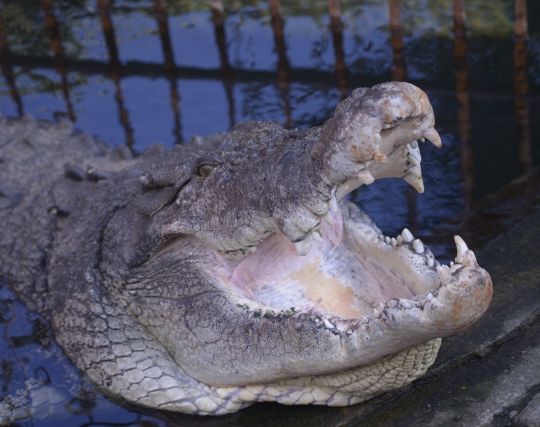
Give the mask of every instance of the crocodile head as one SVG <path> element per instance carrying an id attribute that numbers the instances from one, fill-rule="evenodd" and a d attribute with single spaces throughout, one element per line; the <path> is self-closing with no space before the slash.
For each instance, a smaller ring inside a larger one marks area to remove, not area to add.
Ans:
<path id="1" fill-rule="evenodd" d="M 332 118 L 321 126 L 304 131 L 286 130 L 273 122 L 246 123 L 200 144 L 192 141 L 190 157 L 180 148 L 146 168 L 140 179 L 144 190 L 133 207 L 121 211 L 110 221 L 105 232 L 102 269 L 112 271 L 120 258 L 127 267 L 108 282 L 129 314 L 170 357 L 184 383 L 182 398 L 160 400 L 127 398 L 138 403 L 180 411 L 213 414 L 234 411 L 255 401 L 273 400 L 288 404 L 303 403 L 342 405 L 354 403 L 406 384 L 424 373 L 435 360 L 441 337 L 456 333 L 477 320 L 489 306 L 492 293 L 491 279 L 461 238 L 456 235 L 457 257 L 450 266 L 440 264 L 429 249 L 405 228 L 399 236 L 385 236 L 368 216 L 345 199 L 349 192 L 385 177 L 403 178 L 421 193 L 423 189 L 419 144 L 426 141 L 441 147 L 441 140 L 434 128 L 433 110 L 425 93 L 409 83 L 384 83 L 368 89 L 358 89 L 338 105 Z M 189 396 L 187 389 L 200 390 Z"/>

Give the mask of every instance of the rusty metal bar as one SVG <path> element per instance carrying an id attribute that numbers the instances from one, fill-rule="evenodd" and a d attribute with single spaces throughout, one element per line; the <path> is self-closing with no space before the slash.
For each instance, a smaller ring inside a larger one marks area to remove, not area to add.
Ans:
<path id="1" fill-rule="evenodd" d="M 16 79 L 13 70 L 6 27 L 4 16 L 0 14 L 0 61 L 3 75 L 8 85 L 9 89 L 10 95 L 16 107 L 18 116 L 22 116 L 24 113 L 24 109 L 22 100 L 16 84 Z"/>
<path id="2" fill-rule="evenodd" d="M 125 106 L 121 84 L 122 68 L 119 58 L 114 29 L 110 11 L 110 0 L 97 0 L 97 8 L 100 19 L 105 40 L 108 52 L 109 61 L 108 66 L 110 79 L 112 79 L 115 87 L 115 98 L 117 105 L 119 116 L 119 120 L 125 132 L 126 144 L 132 150 L 134 143 L 133 129 L 130 122 L 128 110 Z"/>
<path id="3" fill-rule="evenodd" d="M 210 0 L 209 5 L 211 11 L 214 28 L 216 43 L 218 47 L 222 77 L 228 103 L 229 122 L 231 127 L 235 124 L 236 120 L 234 97 L 234 76 L 229 61 L 227 49 L 227 41 L 225 29 L 225 19 L 224 8 L 222 0 Z"/>
<path id="4" fill-rule="evenodd" d="M 154 7 L 162 48 L 164 59 L 164 64 L 165 72 L 170 84 L 170 100 L 173 113 L 174 123 L 173 135 L 175 139 L 175 143 L 179 144 L 183 142 L 181 115 L 180 105 L 181 99 L 178 87 L 178 83 L 174 71 L 176 67 L 170 36 L 165 0 L 154 0 Z"/>
<path id="5" fill-rule="evenodd" d="M 389 14 L 390 42 L 392 47 L 393 55 L 392 80 L 405 81 L 407 73 L 404 55 L 404 46 L 400 16 L 400 0 L 389 0 Z"/>
<path id="6" fill-rule="evenodd" d="M 280 0 L 269 0 L 269 6 L 271 18 L 271 24 L 273 32 L 276 52 L 278 57 L 277 70 L 277 76 L 278 88 L 282 99 L 285 118 L 285 126 L 290 128 L 293 124 L 292 119 L 292 113 L 289 88 L 290 80 L 290 67 L 287 52 L 284 34 L 284 21 L 281 10 Z"/>
<path id="7" fill-rule="evenodd" d="M 347 96 L 349 87 L 343 42 L 343 25 L 341 17 L 341 5 L 340 0 L 328 0 L 328 6 L 330 18 L 330 30 L 332 34 L 333 44 L 335 56 L 335 72 L 339 89 L 340 89 L 341 97 L 343 98 Z"/>
<path id="8" fill-rule="evenodd" d="M 452 10 L 453 12 L 453 33 L 454 37 L 453 50 L 456 96 L 458 103 L 458 126 L 461 164 L 463 179 L 463 187 L 465 210 L 468 211 L 472 205 L 472 196 L 475 183 L 474 170 L 474 158 L 472 149 L 470 143 L 470 107 L 469 84 L 469 74 L 467 57 L 468 45 L 465 20 L 464 0 L 453 0 Z"/>
<path id="9" fill-rule="evenodd" d="M 50 46 L 54 56 L 56 70 L 60 76 L 61 80 L 61 90 L 66 103 L 66 107 L 70 121 L 75 121 L 76 117 L 70 97 L 69 85 L 65 65 L 65 56 L 60 32 L 58 22 L 54 13 L 54 7 L 53 0 L 41 0 L 42 8 L 44 12 L 45 26 L 49 34 L 50 40 Z"/>
<path id="10" fill-rule="evenodd" d="M 527 9 L 527 0 L 514 0 L 514 50 L 513 54 L 514 72 L 514 84 L 515 106 L 516 120 L 519 144 L 519 161 L 524 172 L 529 172 L 532 167 L 531 142 L 528 91 L 529 93 L 527 70 L 528 66 L 527 55 L 528 26 Z"/>

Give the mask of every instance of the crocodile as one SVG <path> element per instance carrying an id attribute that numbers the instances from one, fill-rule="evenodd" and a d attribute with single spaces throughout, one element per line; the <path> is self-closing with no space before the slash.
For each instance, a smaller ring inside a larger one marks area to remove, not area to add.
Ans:
<path id="1" fill-rule="evenodd" d="M 483 316 L 492 298 L 492 281 L 461 237 L 455 236 L 456 260 L 445 266 L 406 228 L 395 237 L 384 235 L 374 222 L 346 197 L 354 190 L 384 178 L 401 178 L 423 193 L 420 144 L 429 142 L 442 147 L 427 94 L 406 82 L 391 82 L 354 90 L 323 125 L 307 129 L 286 129 L 274 122 L 256 121 L 235 125 L 230 131 L 190 141 L 170 149 L 157 145 L 136 156 L 124 147 L 112 148 L 74 129 L 71 123 L 1 118 L 0 133 L 0 274 L 25 304 L 45 318 L 66 355 L 106 396 L 139 406 L 190 414 L 217 415 L 235 412 L 256 402 L 273 401 L 284 404 L 351 405 L 403 386 L 422 376 L 435 361 L 442 337 L 459 332 Z"/>

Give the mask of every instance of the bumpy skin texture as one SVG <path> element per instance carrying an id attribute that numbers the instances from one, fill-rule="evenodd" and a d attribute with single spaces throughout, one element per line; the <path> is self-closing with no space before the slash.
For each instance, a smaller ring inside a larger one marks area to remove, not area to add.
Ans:
<path id="1" fill-rule="evenodd" d="M 422 186 L 413 162 L 400 160 L 400 156 L 420 159 L 417 145 L 399 145 L 397 140 L 413 141 L 425 136 L 437 142 L 431 107 L 425 93 L 406 83 L 390 83 L 357 90 L 337 107 L 335 115 L 324 126 L 303 131 L 287 130 L 272 122 L 255 122 L 238 125 L 229 132 L 168 150 L 157 147 L 134 159 L 122 150 L 113 151 L 88 136 L 76 134 L 68 125 L 4 120 L 0 127 L 0 272 L 25 302 L 49 318 L 58 341 L 74 363 L 108 394 L 141 405 L 180 412 L 216 415 L 235 411 L 256 401 L 342 405 L 355 403 L 406 384 L 424 373 L 434 361 L 441 337 L 467 326 L 484 312 L 491 296 L 490 277 L 473 262 L 452 273 L 452 280 L 468 282 L 465 294 L 447 287 L 409 303 L 393 302 L 370 318 L 339 324 L 304 313 L 283 312 L 263 315 L 240 304 L 241 299 L 219 285 L 207 271 L 217 252 L 230 260 L 246 255 L 270 234 L 282 234 L 292 242 L 302 241 L 319 224 L 335 203 L 353 189 L 381 177 L 396 176 Z M 446 322 L 456 303 L 460 305 L 460 315 L 450 327 Z M 362 214 L 351 211 L 351 221 L 366 221 Z M 389 339 L 379 346 L 381 335 Z"/>

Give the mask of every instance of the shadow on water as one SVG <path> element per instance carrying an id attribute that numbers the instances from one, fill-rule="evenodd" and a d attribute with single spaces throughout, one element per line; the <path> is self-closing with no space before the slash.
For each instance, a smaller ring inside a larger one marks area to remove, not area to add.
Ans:
<path id="1" fill-rule="evenodd" d="M 473 241 L 483 243 L 529 207 L 527 195 L 538 183 L 538 172 L 533 172 L 540 159 L 540 128 L 540 4 L 523 0 L 486 0 L 471 2 L 460 0 L 369 0 L 357 2 L 341 0 L 302 2 L 278 0 L 261 1 L 115 0 L 26 0 L 0 3 L 0 58 L 1 64 L 0 111 L 7 116 L 32 115 L 47 121 L 63 115 L 75 122 L 76 127 L 112 145 L 126 144 L 137 153 L 158 142 L 170 146 L 197 136 L 223 131 L 241 121 L 266 119 L 275 120 L 287 127 L 320 125 L 331 113 L 336 103 L 354 88 L 393 79 L 411 81 L 429 92 L 445 147 L 441 152 L 426 144 L 422 152 L 426 193 L 418 196 L 401 181 L 383 181 L 352 195 L 388 234 L 397 233 L 406 225 L 429 245 L 438 257 L 451 258 L 451 235 L 463 228 Z M 93 389 L 65 359 L 43 322 L 25 309 L 3 283 L 0 292 L 2 336 L 0 340 L 1 394 L 7 396 L 29 383 L 59 400 L 53 417 L 37 417 L 25 424 L 37 426 L 60 425 L 250 425 L 263 422 L 307 424 L 315 418 L 329 426 L 346 419 L 358 409 L 296 408 L 260 404 L 233 416 L 215 419 L 153 414 L 112 403 Z M 528 173 L 521 183 L 498 191 L 515 178 Z M 499 191 L 501 199 L 486 196 Z"/>

